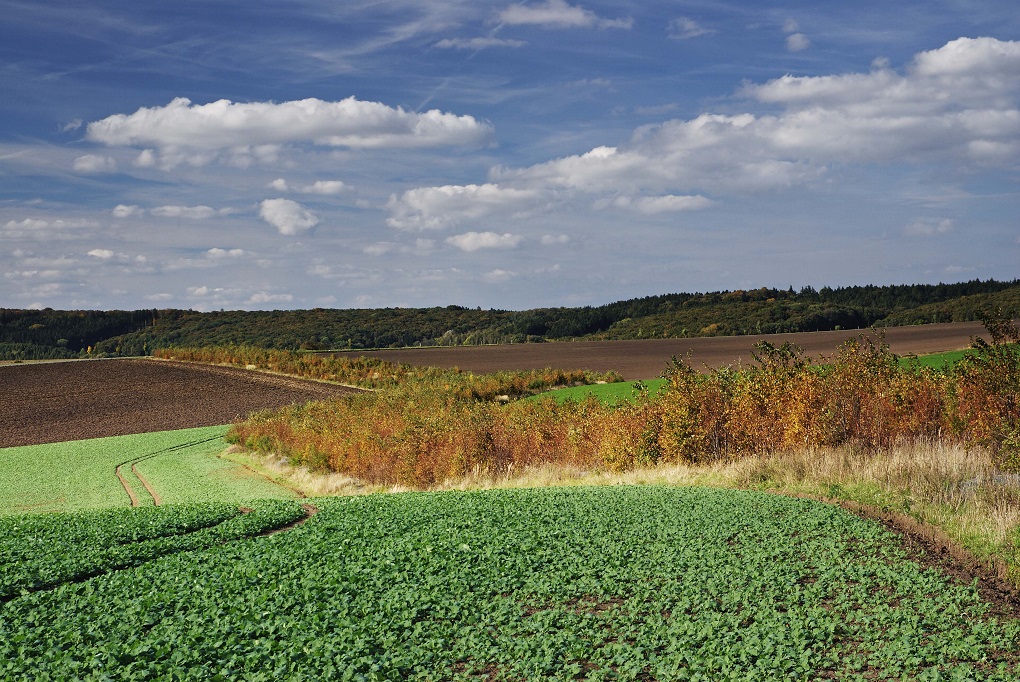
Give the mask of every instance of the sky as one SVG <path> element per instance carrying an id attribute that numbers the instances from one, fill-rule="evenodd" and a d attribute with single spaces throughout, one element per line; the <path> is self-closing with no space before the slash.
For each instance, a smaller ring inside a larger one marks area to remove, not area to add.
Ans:
<path id="1" fill-rule="evenodd" d="M 0 1 L 0 308 L 221 310 L 462 306 L 505 309 L 594 305 L 655 294 L 745 289 L 931 283 L 1020 277 L 1020 19 L 1015 0 L 924 0 L 831 2 L 700 0 L 351 1 Z"/>

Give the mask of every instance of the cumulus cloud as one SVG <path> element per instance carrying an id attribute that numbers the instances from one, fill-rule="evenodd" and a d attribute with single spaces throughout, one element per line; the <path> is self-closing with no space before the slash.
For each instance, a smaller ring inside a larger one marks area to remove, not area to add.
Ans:
<path id="1" fill-rule="evenodd" d="M 229 250 L 215 247 L 207 250 L 205 255 L 209 258 L 213 259 L 236 258 L 244 256 L 247 253 L 242 249 L 237 248 Z"/>
<path id="2" fill-rule="evenodd" d="M 195 206 L 182 206 L 166 205 L 149 209 L 150 214 L 158 217 L 179 218 L 184 218 L 194 220 L 201 220 L 210 218 L 223 212 L 208 206 L 203 205 Z"/>
<path id="3" fill-rule="evenodd" d="M 667 212 L 673 212 L 697 210 L 709 207 L 713 202 L 709 199 L 701 195 L 687 195 L 681 196 L 671 195 L 632 198 L 624 196 L 616 198 L 613 203 L 614 207 L 635 210 L 646 215 L 652 215 Z"/>
<path id="4" fill-rule="evenodd" d="M 786 37 L 786 47 L 789 52 L 797 52 L 805 50 L 810 47 L 811 43 L 807 36 L 802 33 L 794 33 Z"/>
<path id="5" fill-rule="evenodd" d="M 609 19 L 600 17 L 595 13 L 580 6 L 569 5 L 565 0 L 546 0 L 546 2 L 532 5 L 515 4 L 508 7 L 499 13 L 499 22 L 509 25 L 533 25 L 548 28 L 632 28 L 633 18 Z"/>
<path id="6" fill-rule="evenodd" d="M 344 182 L 337 180 L 319 180 L 311 184 L 300 188 L 299 192 L 308 194 L 331 195 L 342 194 L 347 188 Z"/>
<path id="7" fill-rule="evenodd" d="M 282 198 L 263 200 L 260 205 L 260 216 L 267 222 L 275 227 L 283 235 L 293 236 L 309 231 L 319 223 L 318 215 L 296 202 Z"/>
<path id="8" fill-rule="evenodd" d="M 696 21 L 687 17 L 679 17 L 670 21 L 668 27 L 668 37 L 672 39 L 686 40 L 714 33 L 714 31 L 703 27 Z"/>
<path id="9" fill-rule="evenodd" d="M 87 254 L 87 255 L 104 260 L 108 260 L 114 257 L 115 253 L 114 251 L 106 249 L 91 249 Z"/>
<path id="10" fill-rule="evenodd" d="M 87 154 L 74 159 L 73 168 L 75 172 L 95 174 L 116 172 L 117 168 L 117 163 L 113 158 L 106 156 L 91 154 Z"/>
<path id="11" fill-rule="evenodd" d="M 89 234 L 84 228 L 91 228 L 99 225 L 95 221 L 83 219 L 66 220 L 62 219 L 25 218 L 19 221 L 13 219 L 6 222 L 0 231 L 4 239 L 58 240 L 75 239 L 83 238 Z"/>
<path id="12" fill-rule="evenodd" d="M 144 214 L 144 209 L 142 209 L 136 205 L 130 205 L 118 204 L 111 212 L 114 217 L 121 218 L 125 218 L 137 216 Z"/>
<path id="13" fill-rule="evenodd" d="M 492 37 L 477 37 L 469 39 L 461 38 L 443 39 L 434 44 L 434 47 L 442 49 L 481 50 L 481 49 L 505 47 L 510 48 L 518 48 L 526 45 L 526 41 L 511 39 L 503 39 Z"/>
<path id="14" fill-rule="evenodd" d="M 460 116 L 435 110 L 419 113 L 350 97 L 334 102 L 311 98 L 297 101 L 236 103 L 225 99 L 205 104 L 194 104 L 186 98 L 176 98 L 167 105 L 140 109 L 131 114 L 118 114 L 88 124 L 85 138 L 108 146 L 145 147 L 135 164 L 148 166 L 155 162 L 154 149 L 159 150 L 164 165 L 183 163 L 199 166 L 220 158 L 237 165 L 274 159 L 280 145 L 309 143 L 322 146 L 356 148 L 414 148 L 482 144 L 493 134 L 491 126 L 468 115 Z"/>
<path id="15" fill-rule="evenodd" d="M 386 222 L 392 227 L 405 230 L 441 229 L 469 220 L 475 220 L 497 213 L 513 213 L 532 208 L 540 199 L 540 193 L 533 189 L 522 189 L 503 187 L 495 184 L 487 183 L 480 185 L 454 185 L 418 188 L 406 191 L 399 197 L 392 195 L 387 205 L 392 215 Z"/>
<path id="16" fill-rule="evenodd" d="M 787 76 L 742 89 L 742 94 L 759 102 L 781 106 L 782 112 L 771 115 L 707 113 L 690 120 L 677 119 L 637 129 L 629 141 L 618 146 L 599 146 L 588 152 L 518 169 L 497 167 L 490 172 L 490 180 L 506 187 L 559 188 L 582 192 L 651 195 L 779 189 L 818 179 L 835 163 L 895 163 L 942 160 L 961 165 L 1009 165 L 1020 157 L 1020 42 L 961 38 L 938 49 L 919 54 L 902 74 L 886 68 L 865 73 L 812 77 Z"/>
<path id="17" fill-rule="evenodd" d="M 484 249 L 510 249 L 515 248 L 524 240 L 523 236 L 508 233 L 500 234 L 492 232 L 477 232 L 473 231 L 447 238 L 445 242 L 466 252 L 472 252 Z"/>

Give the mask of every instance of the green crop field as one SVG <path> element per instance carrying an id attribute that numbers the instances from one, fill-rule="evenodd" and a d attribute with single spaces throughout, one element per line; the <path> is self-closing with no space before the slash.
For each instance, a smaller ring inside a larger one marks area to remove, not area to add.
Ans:
<path id="1" fill-rule="evenodd" d="M 0 679 L 443 680 L 774 680 L 809 679 L 1014 680 L 1020 672 L 1017 621 L 994 619 L 971 585 L 952 584 L 942 573 L 910 562 L 895 537 L 878 525 L 821 503 L 760 493 L 695 488 L 615 487 L 400 494 L 312 500 L 320 511 L 298 527 L 265 537 L 257 533 L 300 515 L 296 502 L 267 502 L 262 519 L 212 538 L 213 532 L 247 517 L 220 504 L 1 518 Z M 66 553 L 58 548 L 78 548 L 74 565 L 48 570 Z"/>
<path id="2" fill-rule="evenodd" d="M 0 515 L 27 512 L 63 511 L 127 506 L 132 503 L 116 472 L 117 468 L 134 493 L 140 505 L 153 505 L 153 499 L 132 470 L 132 465 L 165 502 L 231 501 L 258 498 L 293 498 L 292 493 L 246 470 L 241 465 L 216 457 L 227 446 L 223 439 L 227 426 L 214 426 L 190 429 L 0 449 Z"/>
<path id="3" fill-rule="evenodd" d="M 526 399 L 535 400 L 550 396 L 559 402 L 570 400 L 583 400 L 590 396 L 594 396 L 604 403 L 613 404 L 631 400 L 639 390 L 639 385 L 643 385 L 653 394 L 662 389 L 665 384 L 665 379 L 652 379 L 654 380 L 605 383 L 577 386 L 549 391 Z"/>

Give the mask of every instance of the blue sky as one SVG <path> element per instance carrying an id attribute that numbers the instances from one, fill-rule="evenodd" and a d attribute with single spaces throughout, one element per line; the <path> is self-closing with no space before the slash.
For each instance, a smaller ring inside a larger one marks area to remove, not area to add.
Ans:
<path id="1" fill-rule="evenodd" d="M 0 307 L 78 309 L 192 308 L 196 310 L 459 305 L 512 309 L 595 304 L 676 291 L 1010 279 L 1020 276 L 1020 17 L 1014 0 L 832 3 L 695 1 L 357 2 L 0 2 Z"/>

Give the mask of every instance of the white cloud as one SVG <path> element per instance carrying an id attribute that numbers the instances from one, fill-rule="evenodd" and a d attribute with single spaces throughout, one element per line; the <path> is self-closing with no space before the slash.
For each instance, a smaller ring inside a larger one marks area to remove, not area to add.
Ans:
<path id="1" fill-rule="evenodd" d="M 19 221 L 11 219 L 3 225 L 2 233 L 3 239 L 57 240 L 78 239 L 88 236 L 88 232 L 82 229 L 95 227 L 99 224 L 89 219 L 76 219 L 72 220 L 56 219 L 25 218 Z"/>
<path id="2" fill-rule="evenodd" d="M 242 249 L 237 248 L 228 250 L 214 247 L 207 250 L 205 255 L 209 258 L 213 259 L 236 258 L 244 256 L 247 253 Z"/>
<path id="3" fill-rule="evenodd" d="M 787 18 L 784 22 L 783 27 L 783 32 L 789 34 L 795 33 L 799 31 L 799 24 L 795 19 L 791 18 Z"/>
<path id="4" fill-rule="evenodd" d="M 919 54 L 903 75 L 886 68 L 866 73 L 816 77 L 785 76 L 762 84 L 746 86 L 741 93 L 762 103 L 782 106 L 783 111 L 770 115 L 708 113 L 689 120 L 677 119 L 637 129 L 629 141 L 618 146 L 599 146 L 584 154 L 560 158 L 522 169 L 493 168 L 489 179 L 500 186 L 546 191 L 551 188 L 590 193 L 645 195 L 745 192 L 785 188 L 819 179 L 834 165 L 856 162 L 873 163 L 949 162 L 964 168 L 970 165 L 1012 165 L 1020 155 L 1020 43 L 983 39 L 954 40 L 942 48 Z"/>
<path id="5" fill-rule="evenodd" d="M 145 168 L 155 167 L 156 163 L 156 155 L 152 149 L 145 149 L 141 151 L 133 162 L 136 167 Z"/>
<path id="6" fill-rule="evenodd" d="M 647 196 L 634 199 L 624 196 L 618 197 L 612 204 L 617 207 L 634 210 L 647 215 L 652 215 L 667 212 L 698 210 L 711 206 L 714 202 L 701 195 L 688 195 L 682 196 L 670 195 L 662 196 Z"/>
<path id="7" fill-rule="evenodd" d="M 447 238 L 445 242 L 468 253 L 484 249 L 507 249 L 516 248 L 523 240 L 523 236 L 508 233 L 500 234 L 492 232 L 477 232 L 473 231 Z"/>
<path id="8" fill-rule="evenodd" d="M 115 253 L 114 251 L 106 249 L 94 249 L 89 251 L 87 255 L 104 260 L 108 260 L 114 257 Z"/>
<path id="9" fill-rule="evenodd" d="M 916 236 L 927 237 L 942 234 L 946 234 L 954 229 L 954 222 L 950 219 L 944 219 L 939 221 L 919 220 L 913 222 L 907 225 L 904 229 L 904 234 L 908 236 Z"/>
<path id="10" fill-rule="evenodd" d="M 707 29 L 702 26 L 696 21 L 687 17 L 679 17 L 670 21 L 668 27 L 668 37 L 674 39 L 685 40 L 710 34 L 716 31 Z"/>
<path id="11" fill-rule="evenodd" d="M 499 21 L 508 25 L 534 25 L 549 28 L 632 28 L 633 18 L 615 19 L 608 19 L 600 17 L 595 13 L 580 6 L 569 5 L 565 0 L 546 0 L 545 3 L 530 5 L 517 4 L 509 6 L 499 14 Z"/>
<path id="12" fill-rule="evenodd" d="M 83 123 L 82 119 L 74 119 L 60 127 L 61 132 L 71 132 L 80 129 Z"/>
<path id="13" fill-rule="evenodd" d="M 142 209 L 136 205 L 130 205 L 118 204 L 112 211 L 112 216 L 119 218 L 124 218 L 138 216 L 144 214 L 144 209 Z"/>
<path id="14" fill-rule="evenodd" d="M 263 200 L 260 205 L 260 216 L 267 222 L 275 227 L 281 234 L 291 236 L 312 230 L 319 222 L 318 215 L 296 202 L 282 198 Z"/>
<path id="15" fill-rule="evenodd" d="M 289 191 L 289 187 L 287 181 L 283 178 L 277 178 L 272 181 L 265 186 L 269 189 L 272 189 L 283 192 Z"/>
<path id="16" fill-rule="evenodd" d="M 202 220 L 210 218 L 222 213 L 222 210 L 218 210 L 208 206 L 203 205 L 195 206 L 179 206 L 167 205 L 149 209 L 150 214 L 158 217 L 179 218 L 184 218 L 194 220 Z"/>
<path id="17" fill-rule="evenodd" d="M 469 39 L 461 38 L 443 39 L 434 44 L 434 47 L 442 49 L 480 50 L 482 49 L 503 47 L 516 48 L 522 47 L 527 44 L 525 41 L 512 39 L 503 39 L 492 37 L 477 37 Z"/>
<path id="18" fill-rule="evenodd" d="M 794 33 L 786 37 L 786 47 L 789 52 L 797 52 L 805 50 L 809 48 L 811 44 L 810 40 L 802 33 Z"/>
<path id="19" fill-rule="evenodd" d="M 117 171 L 117 163 L 113 158 L 106 156 L 91 154 L 86 154 L 75 159 L 73 166 L 74 172 L 87 173 L 112 173 Z"/>
<path id="20" fill-rule="evenodd" d="M 333 102 L 311 98 L 297 101 L 236 103 L 225 99 L 202 105 L 180 97 L 162 107 L 142 108 L 130 115 L 118 114 L 88 124 L 86 139 L 110 146 L 146 147 L 135 163 L 141 165 L 142 157 L 153 148 L 159 149 L 164 167 L 185 163 L 199 167 L 222 157 L 229 163 L 243 167 L 249 163 L 275 160 L 280 145 L 308 143 L 325 146 L 357 148 L 414 148 L 482 144 L 493 134 L 491 126 L 468 115 L 460 116 L 435 110 L 420 113 L 351 98 Z M 146 162 L 155 161 L 154 157 L 147 155 Z"/>
<path id="21" fill-rule="evenodd" d="M 386 205 L 392 215 L 386 222 L 392 227 L 407 230 L 440 229 L 469 220 L 477 220 L 496 213 L 519 212 L 533 207 L 540 199 L 540 193 L 535 190 L 509 188 L 487 183 L 480 185 L 453 185 L 418 188 L 406 191 L 398 198 L 394 194 Z"/>
<path id="22" fill-rule="evenodd" d="M 300 193 L 326 195 L 336 195 L 344 192 L 347 188 L 344 182 L 337 180 L 318 180 L 312 184 L 300 188 Z"/>
<path id="23" fill-rule="evenodd" d="M 559 245 L 568 243 L 570 240 L 569 236 L 565 234 L 558 235 L 543 235 L 540 240 L 541 244 L 546 245 Z"/>

